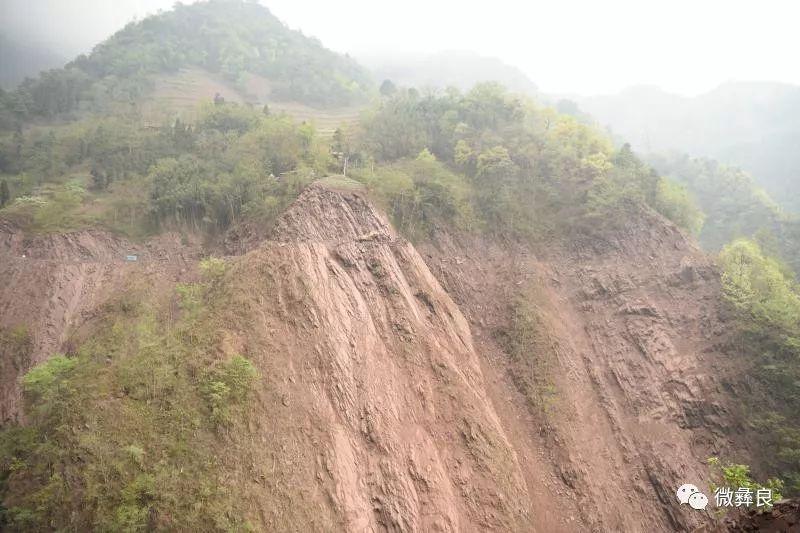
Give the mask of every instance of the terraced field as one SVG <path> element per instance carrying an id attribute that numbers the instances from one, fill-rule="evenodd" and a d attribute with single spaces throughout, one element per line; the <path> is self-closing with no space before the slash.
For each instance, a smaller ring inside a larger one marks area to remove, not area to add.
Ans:
<path id="1" fill-rule="evenodd" d="M 246 103 L 245 96 L 228 81 L 199 68 L 181 69 L 175 74 L 157 76 L 154 81 L 155 87 L 153 97 L 145 103 L 145 110 L 148 114 L 162 116 L 164 111 L 176 112 L 182 115 L 192 115 L 200 103 L 212 101 L 217 93 L 223 96 L 227 101 L 239 103 Z"/>
<path id="2" fill-rule="evenodd" d="M 294 102 L 271 102 L 269 81 L 260 76 L 250 75 L 243 84 L 243 88 L 239 88 L 229 81 L 200 68 L 188 68 L 174 74 L 159 76 L 155 79 L 154 97 L 145 106 L 145 115 L 153 119 L 163 117 L 165 112 L 177 113 L 190 120 L 201 102 L 210 102 L 218 92 L 226 101 L 252 105 L 260 107 L 267 103 L 273 113 L 286 113 L 298 121 L 314 124 L 320 137 L 329 139 L 337 128 L 342 127 L 351 131 L 356 128 L 361 114 L 367 105 L 327 109 L 321 109 Z"/>
<path id="3" fill-rule="evenodd" d="M 299 121 L 303 121 L 311 123 L 315 125 L 318 135 L 323 138 L 330 138 L 338 127 L 342 127 L 350 131 L 354 130 L 358 125 L 359 119 L 366 106 L 340 108 L 332 109 L 318 109 L 295 103 L 278 102 L 270 105 L 273 112 L 284 112 Z"/>

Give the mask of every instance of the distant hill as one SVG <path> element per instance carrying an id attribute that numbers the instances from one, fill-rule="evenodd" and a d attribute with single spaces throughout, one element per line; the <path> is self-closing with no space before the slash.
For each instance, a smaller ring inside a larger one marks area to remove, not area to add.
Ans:
<path id="1" fill-rule="evenodd" d="M 644 86 L 632 88 L 615 95 L 590 97 L 580 100 L 580 106 L 641 152 L 657 152 L 671 150 L 687 152 L 694 156 L 712 157 L 727 164 L 736 165 L 751 173 L 762 187 L 785 208 L 800 213 L 800 152 L 796 149 L 800 141 L 800 87 L 775 83 L 727 83 L 708 93 L 691 98 L 670 94 L 654 87 Z"/>
<path id="2" fill-rule="evenodd" d="M 81 55 L 63 69 L 49 72 L 22 85 L 16 95 L 5 97 L 5 123 L 10 115 L 52 116 L 85 108 L 106 110 L 110 100 L 126 102 L 146 97 L 154 89 L 155 77 L 182 72 L 186 69 L 199 68 L 242 90 L 253 75 L 262 80 L 270 101 L 290 101 L 320 107 L 348 105 L 365 100 L 374 86 L 368 72 L 352 59 L 326 49 L 318 40 L 288 28 L 266 8 L 256 3 L 218 0 L 187 5 L 176 3 L 174 9 L 131 23 L 95 48 L 88 56 Z"/>
<path id="3" fill-rule="evenodd" d="M 0 87 L 6 90 L 13 89 L 27 77 L 34 77 L 44 70 L 63 66 L 66 60 L 50 49 L 31 43 L 20 43 L 0 35 L 0 56 L 2 60 L 0 64 Z"/>
<path id="4" fill-rule="evenodd" d="M 441 88 L 452 86 L 466 91 L 477 83 L 487 81 L 495 81 L 501 83 L 514 92 L 526 94 L 534 94 L 538 92 L 538 88 L 530 78 L 518 68 L 507 64 L 494 57 L 489 57 L 466 51 L 446 51 L 428 55 L 379 55 L 359 57 L 360 61 L 372 70 L 376 80 L 390 79 L 397 85 L 412 87 L 437 87 Z"/>
<path id="5" fill-rule="evenodd" d="M 786 213 L 758 186 L 750 175 L 735 167 L 723 165 L 714 160 L 706 158 L 694 158 L 681 154 L 669 153 L 648 156 L 647 162 L 661 174 L 685 186 L 707 217 L 698 238 L 704 249 L 715 253 L 720 251 L 723 246 L 740 237 L 756 237 L 770 241 L 771 251 L 788 263 L 796 272 L 800 272 L 800 218 Z"/>

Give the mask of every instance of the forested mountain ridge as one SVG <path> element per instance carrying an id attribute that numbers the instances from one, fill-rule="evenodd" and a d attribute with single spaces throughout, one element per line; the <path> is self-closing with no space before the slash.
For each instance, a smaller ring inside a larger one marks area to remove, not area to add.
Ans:
<path id="1" fill-rule="evenodd" d="M 800 156 L 795 148 L 800 140 L 800 87 L 780 83 L 729 82 L 711 91 L 692 98 L 670 94 L 650 86 L 635 87 L 614 95 L 589 97 L 580 100 L 581 107 L 596 117 L 603 126 L 609 126 L 613 132 L 632 144 L 635 150 L 644 153 L 676 150 L 697 157 L 712 157 L 723 163 L 740 167 L 752 174 L 760 185 L 787 210 L 798 211 L 800 194 Z"/>
<path id="2" fill-rule="evenodd" d="M 756 181 L 752 176 L 738 168 L 721 164 L 713 159 L 692 157 L 675 153 L 649 154 L 645 160 L 663 175 L 668 176 L 681 185 L 691 194 L 704 214 L 704 221 L 697 238 L 705 249 L 713 253 L 719 252 L 723 246 L 738 238 L 757 238 L 774 254 L 778 255 L 792 267 L 795 272 L 800 272 L 800 216 L 785 211 L 761 188 L 757 186 Z"/>
<path id="3" fill-rule="evenodd" d="M 270 86 L 270 97 L 275 100 L 291 100 L 319 106 L 343 105 L 364 100 L 373 87 L 369 74 L 353 60 L 324 48 L 318 41 L 288 28 L 265 8 L 257 3 L 213 0 L 186 5 L 178 3 L 173 10 L 150 16 L 130 24 L 96 47 L 90 54 L 80 56 L 63 68 L 46 72 L 37 78 L 26 81 L 15 91 L 2 95 L 0 118 L 6 125 L 27 116 L 50 117 L 86 108 L 105 111 L 112 102 L 127 103 L 145 97 L 152 88 L 152 76 L 188 67 L 199 67 L 241 86 L 249 73 L 266 78 Z"/>

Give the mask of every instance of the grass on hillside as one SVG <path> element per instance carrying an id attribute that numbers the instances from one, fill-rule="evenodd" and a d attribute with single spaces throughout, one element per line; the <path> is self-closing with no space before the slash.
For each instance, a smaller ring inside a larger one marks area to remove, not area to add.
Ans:
<path id="1" fill-rule="evenodd" d="M 365 190 L 365 186 L 361 183 L 355 180 L 346 177 L 342 175 L 338 175 L 336 176 L 330 176 L 317 180 L 316 183 L 330 189 L 352 191 L 361 190 Z"/>

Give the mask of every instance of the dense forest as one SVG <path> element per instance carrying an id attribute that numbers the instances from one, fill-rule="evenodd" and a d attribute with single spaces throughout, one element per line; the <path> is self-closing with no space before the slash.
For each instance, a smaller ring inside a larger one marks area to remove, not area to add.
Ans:
<path id="1" fill-rule="evenodd" d="M 186 224 L 197 230 L 223 231 L 245 214 L 252 216 L 278 211 L 298 188 L 289 186 L 294 180 L 307 181 L 314 175 L 338 170 L 342 156 L 348 158 L 353 176 L 366 182 L 385 199 L 396 222 L 414 235 L 438 218 L 479 230 L 542 237 L 577 228 L 614 224 L 620 217 L 612 215 L 638 202 L 652 206 L 689 230 L 698 229 L 703 216 L 677 184 L 659 177 L 625 146 L 618 150 L 597 131 L 551 109 L 542 108 L 493 84 L 484 84 L 465 94 L 453 90 L 440 97 L 406 89 L 380 101 L 365 117 L 357 136 L 340 129 L 327 144 L 315 136 L 312 124 L 296 124 L 286 115 L 271 115 L 237 104 L 205 104 L 195 124 L 167 120 L 159 127 L 144 127 L 136 114 L 89 118 L 56 128 L 48 127 L 6 133 L 0 145 L 0 157 L 9 194 L 4 215 L 29 228 L 54 231 L 101 223 L 137 236 L 171 223 Z"/>

